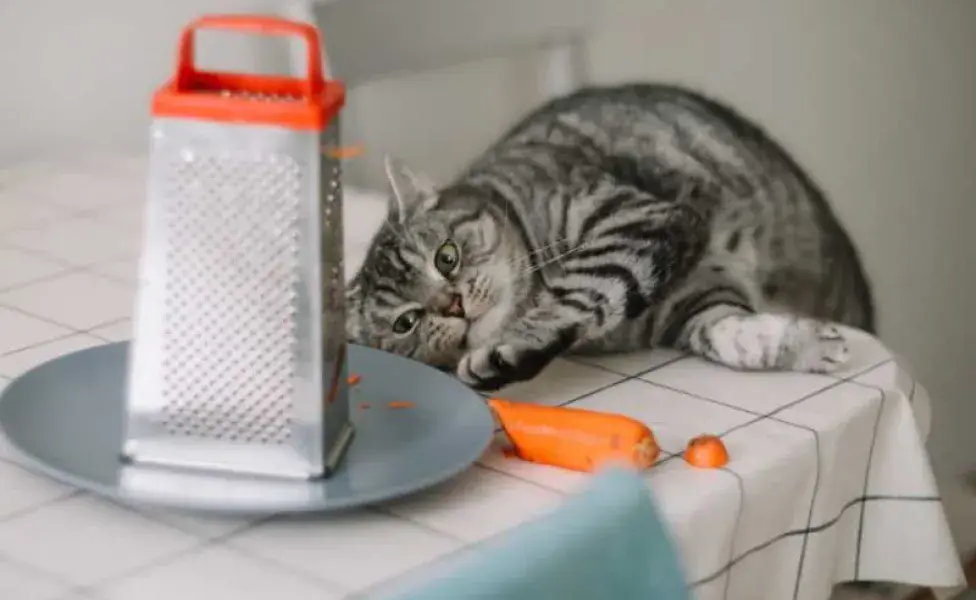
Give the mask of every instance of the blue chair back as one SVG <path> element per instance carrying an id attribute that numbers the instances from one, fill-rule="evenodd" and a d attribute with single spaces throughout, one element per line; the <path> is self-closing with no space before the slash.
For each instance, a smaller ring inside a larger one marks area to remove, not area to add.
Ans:
<path id="1" fill-rule="evenodd" d="M 455 560 L 451 570 L 410 590 L 402 591 L 392 597 L 398 600 L 592 600 L 603 598 L 618 600 L 688 600 L 689 596 L 676 550 L 640 475 L 620 469 L 611 469 L 598 474 L 587 490 L 569 498 L 555 512 L 482 544 Z"/>

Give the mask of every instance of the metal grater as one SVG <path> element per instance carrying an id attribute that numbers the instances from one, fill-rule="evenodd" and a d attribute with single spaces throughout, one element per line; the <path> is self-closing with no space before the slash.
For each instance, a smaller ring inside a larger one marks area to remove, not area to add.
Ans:
<path id="1" fill-rule="evenodd" d="M 154 97 L 147 218 L 134 336 L 130 357 L 124 456 L 135 463 L 298 478 L 327 477 L 337 466 L 352 437 L 348 406 L 343 278 L 341 170 L 338 160 L 325 155 L 320 148 L 338 146 L 338 111 L 345 99 L 341 84 L 322 80 L 318 34 L 310 25 L 259 16 L 218 16 L 201 18 L 184 30 L 177 75 Z M 192 65 L 193 39 L 196 29 L 217 28 L 264 34 L 299 35 L 307 41 L 310 71 L 307 80 L 196 71 Z"/>

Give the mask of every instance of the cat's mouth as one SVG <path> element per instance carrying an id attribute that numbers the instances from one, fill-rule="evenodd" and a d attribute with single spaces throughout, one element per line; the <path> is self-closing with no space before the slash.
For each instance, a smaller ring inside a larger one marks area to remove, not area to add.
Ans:
<path id="1" fill-rule="evenodd" d="M 454 294 L 448 307 L 445 312 L 447 316 L 464 319 L 466 318 L 466 314 L 462 294 Z"/>

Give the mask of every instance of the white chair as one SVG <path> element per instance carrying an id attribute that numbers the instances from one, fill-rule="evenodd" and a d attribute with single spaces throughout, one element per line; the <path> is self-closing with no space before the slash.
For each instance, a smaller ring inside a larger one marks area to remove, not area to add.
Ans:
<path id="1" fill-rule="evenodd" d="M 595 26 L 598 3 L 591 0 L 296 0 L 285 7 L 284 16 L 315 24 L 325 40 L 323 63 L 328 76 L 342 80 L 350 90 L 362 84 L 409 73 L 416 73 L 498 56 L 531 54 L 535 61 L 535 90 L 518 90 L 537 96 L 537 102 L 571 91 L 586 82 L 585 45 L 586 34 Z M 344 219 L 347 277 L 358 268 L 373 234 L 385 216 L 385 193 L 345 186 Z M 296 77 L 304 73 L 305 51 L 299 42 L 290 42 L 290 70 Z"/>
<path id="2" fill-rule="evenodd" d="M 326 64 L 329 74 L 343 80 L 349 87 L 395 74 L 427 70 L 529 48 L 538 50 L 538 89 L 542 97 L 566 93 L 586 80 L 583 40 L 595 21 L 595 3 L 590 0 L 299 0 L 289 6 L 288 16 L 316 24 L 326 40 L 327 50 Z M 302 57 L 297 46 L 294 53 L 296 73 L 300 72 Z"/>

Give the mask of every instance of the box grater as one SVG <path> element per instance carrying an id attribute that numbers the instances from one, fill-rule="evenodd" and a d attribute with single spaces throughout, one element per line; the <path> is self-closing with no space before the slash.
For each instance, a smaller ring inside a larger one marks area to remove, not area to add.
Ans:
<path id="1" fill-rule="evenodd" d="M 205 16 L 186 27 L 181 36 L 176 75 L 153 96 L 147 216 L 133 339 L 129 360 L 124 458 L 138 464 L 298 478 L 327 477 L 338 464 L 352 437 L 347 396 L 340 164 L 321 149 L 338 144 L 338 114 L 346 98 L 342 84 L 322 78 L 320 40 L 313 26 L 264 15 Z M 203 71 L 194 66 L 194 41 L 199 30 L 218 29 L 263 35 L 296 36 L 305 41 L 308 59 L 306 78 Z"/>

